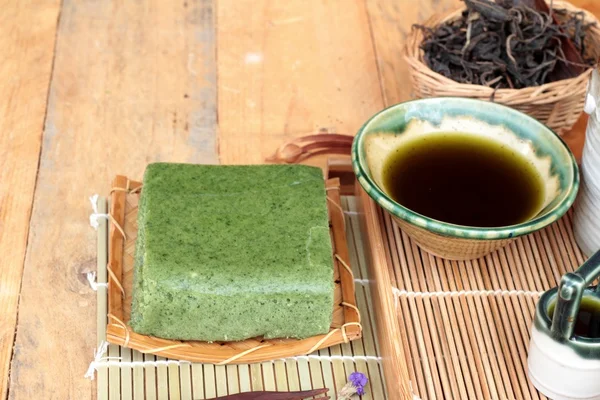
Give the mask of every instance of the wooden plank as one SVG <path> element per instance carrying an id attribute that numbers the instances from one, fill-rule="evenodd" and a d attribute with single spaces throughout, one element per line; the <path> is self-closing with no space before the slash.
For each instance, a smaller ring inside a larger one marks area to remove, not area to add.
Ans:
<path id="1" fill-rule="evenodd" d="M 363 336 L 358 345 L 353 344 L 353 351 L 355 355 L 378 355 L 376 348 L 375 333 L 373 311 L 373 306 L 369 286 L 365 285 L 356 285 L 356 291 L 357 305 L 361 311 L 363 330 Z M 368 275 L 367 262 L 367 258 L 361 246 L 365 242 L 360 231 L 360 221 L 358 216 L 348 215 L 346 218 L 346 222 L 349 246 L 351 250 L 350 255 L 351 263 L 353 267 L 355 277 L 359 279 L 367 279 Z M 374 399 L 382 399 L 386 398 L 386 392 L 380 371 L 380 367 L 376 360 L 368 360 L 367 364 L 370 382 L 370 390 Z M 350 210 L 356 210 L 357 208 L 355 199 L 346 197 L 344 204 L 345 209 Z"/>
<path id="2" fill-rule="evenodd" d="M 168 400 L 181 400 L 180 374 L 179 365 L 173 364 L 168 366 L 168 377 L 169 389 Z"/>
<path id="3" fill-rule="evenodd" d="M 286 367 L 287 379 L 288 383 L 288 387 L 289 391 L 300 391 L 300 383 L 298 369 L 298 364 L 296 360 L 292 359 L 288 359 L 285 361 Z"/>
<path id="4" fill-rule="evenodd" d="M 95 344 L 95 296 L 84 278 L 84 273 L 95 267 L 95 232 L 88 226 L 87 219 L 90 212 L 87 196 L 94 193 L 108 193 L 111 180 L 118 173 L 141 178 L 147 163 L 153 160 L 216 163 L 215 139 L 216 107 L 216 69 L 214 39 L 214 16 L 212 2 L 207 0 L 126 2 L 64 0 L 57 37 L 56 56 L 50 91 L 38 180 L 32 214 L 28 248 L 25 261 L 15 354 L 11 376 L 11 399 L 45 398 L 49 392 L 55 398 L 87 399 L 92 397 L 93 383 L 81 377 L 92 357 Z M 27 21 L 19 24 L 48 26 L 44 21 L 31 20 L 32 8 L 24 11 Z M 17 114 L 20 125 L 29 126 L 31 112 Z M 40 96 L 27 94 L 28 105 L 36 104 Z M 43 35 L 54 36 L 46 28 Z M 17 186 L 11 189 L 26 192 Z M 40 80 L 35 74 L 30 80 Z"/>
<path id="5" fill-rule="evenodd" d="M 121 387 L 120 366 L 111 366 L 108 368 L 109 372 L 109 400 L 120 400 L 121 396 Z M 116 345 L 109 345 L 107 354 L 111 358 L 120 358 L 120 347 Z"/>
<path id="6" fill-rule="evenodd" d="M 183 364 L 179 367 L 180 371 L 180 375 L 181 397 L 182 400 L 192 400 L 193 398 L 192 389 L 192 385 L 191 364 Z"/>
<path id="7" fill-rule="evenodd" d="M 169 383 L 170 385 L 168 374 L 168 366 L 164 364 L 159 364 L 156 368 L 157 396 L 158 400 L 169 400 Z M 157 355 L 156 360 L 159 361 L 166 361 L 166 358 L 158 356 Z"/>
<path id="8" fill-rule="evenodd" d="M 133 400 L 133 388 L 134 390 L 132 375 L 133 377 L 133 368 L 129 366 L 124 367 L 120 367 L 121 379 L 121 395 L 120 400 Z M 124 363 L 128 363 L 132 361 L 132 350 L 127 348 L 121 348 L 121 359 Z"/>
<path id="9" fill-rule="evenodd" d="M 225 365 L 227 376 L 226 382 L 228 386 L 227 391 L 230 394 L 240 393 L 239 383 L 238 370 L 238 365 Z"/>
<path id="10" fill-rule="evenodd" d="M 205 398 L 211 399 L 217 396 L 217 387 L 215 375 L 215 366 L 211 364 L 203 364 L 204 378 L 204 388 Z"/>
<path id="11" fill-rule="evenodd" d="M 9 369 L 17 321 L 17 311 L 24 259 L 26 250 L 32 204 L 42 137 L 43 125 L 52 66 L 57 22 L 60 6 L 60 0 L 26 0 L 22 1 L 0 1 L 0 52 L 2 59 L 0 70 L 2 81 L 0 88 L 0 251 L 2 255 L 0 262 L 0 399 L 7 397 Z"/>
<path id="12" fill-rule="evenodd" d="M 309 365 L 307 359 L 301 358 L 297 360 L 297 364 L 299 377 L 299 382 L 301 390 L 310 390 L 313 388 L 310 373 Z"/>
<path id="13" fill-rule="evenodd" d="M 588 119 L 587 114 L 583 113 L 570 131 L 566 132 L 562 135 L 562 138 L 567 144 L 573 153 L 578 162 L 580 164 L 582 155 L 585 142 L 585 133 L 587 125 Z"/>
<path id="14" fill-rule="evenodd" d="M 96 345 L 100 348 L 104 343 L 106 336 L 107 310 L 107 278 L 108 238 L 108 220 L 100 218 L 99 222 L 97 244 L 97 262 L 96 260 L 98 289 L 97 296 L 97 320 Z M 97 369 L 96 379 L 96 389 L 98 394 L 95 400 L 108 400 L 108 392 L 109 388 L 108 369 L 105 365 Z M 97 209 L 100 214 L 106 214 L 108 211 L 108 205 L 105 197 L 100 197 L 97 202 Z"/>
<path id="15" fill-rule="evenodd" d="M 133 367 L 133 400 L 145 400 L 144 386 L 145 382 L 144 375 L 144 367 L 140 365 Z M 133 356 L 132 358 L 134 362 L 140 362 L 144 360 L 144 355 L 137 351 L 133 351 Z"/>
<path id="16" fill-rule="evenodd" d="M 275 371 L 276 387 L 278 391 L 288 391 L 287 373 L 285 363 L 283 360 L 275 360 L 273 366 Z"/>
<path id="17" fill-rule="evenodd" d="M 411 89 L 408 65 L 404 62 L 402 54 L 406 41 L 407 36 L 410 32 L 413 24 L 423 22 L 434 14 L 442 13 L 465 5 L 458 0 L 427 0 L 416 3 L 409 0 L 367 0 L 367 4 L 380 77 L 382 90 L 386 106 L 405 101 L 411 98 Z"/>
<path id="18" fill-rule="evenodd" d="M 335 385 L 333 369 L 331 360 L 323 359 L 321 362 L 321 366 L 323 378 L 323 386 L 330 390 L 325 394 L 333 398 L 336 392 L 335 389 Z M 329 349 L 322 349 L 318 351 L 319 356 L 330 357 Z"/>
<path id="19" fill-rule="evenodd" d="M 261 364 L 263 378 L 264 390 L 271 391 L 277 391 L 273 365 L 271 362 L 265 362 Z"/>
<path id="20" fill-rule="evenodd" d="M 249 366 L 247 364 L 243 365 L 239 365 L 238 368 L 239 374 L 240 388 L 240 392 L 245 392 L 250 391 L 252 390 L 251 385 L 250 370 Z"/>
<path id="21" fill-rule="evenodd" d="M 194 363 L 191 368 L 192 368 L 192 375 L 193 399 L 205 399 L 204 392 L 204 377 L 203 368 L 202 364 Z"/>
<path id="22" fill-rule="evenodd" d="M 364 2 L 339 0 L 324 2 L 319 0 L 276 2 L 265 0 L 223 0 L 218 2 L 218 66 L 219 76 L 218 97 L 220 154 L 222 163 L 260 163 L 288 138 L 324 129 L 330 132 L 354 134 L 367 118 L 383 107 L 366 11 Z"/>
<path id="23" fill-rule="evenodd" d="M 353 370 L 346 371 L 344 362 L 340 358 L 335 358 L 332 362 L 332 366 L 334 385 L 332 388 L 334 393 L 338 393 L 347 382 L 347 377 Z M 341 356 L 341 345 L 338 345 L 328 348 L 330 355 L 336 357 Z"/>
<path id="24" fill-rule="evenodd" d="M 386 377 L 386 386 L 389 398 L 398 399 L 412 399 L 413 395 L 409 383 L 408 367 L 401 341 L 400 327 L 395 315 L 386 311 L 395 309 L 394 302 L 394 296 L 390 287 L 380 287 L 374 283 L 379 282 L 390 282 L 389 260 L 384 249 L 382 233 L 378 219 L 377 210 L 374 204 L 363 190 L 357 187 L 357 195 L 363 211 L 361 227 L 367 234 L 364 248 L 369 258 L 369 278 L 371 282 L 371 293 L 373 297 L 373 310 L 378 328 L 378 339 L 380 355 L 383 359 L 383 370 Z"/>
<path id="25" fill-rule="evenodd" d="M 252 391 L 258 391 L 265 390 L 263 385 L 264 385 L 263 381 L 261 364 L 257 363 L 253 363 L 255 364 L 250 364 L 250 371 Z"/>
<path id="26" fill-rule="evenodd" d="M 215 377 L 217 393 L 218 396 L 223 396 L 228 395 L 228 386 L 227 377 L 226 366 L 222 365 L 216 365 L 215 368 Z"/>
<path id="27" fill-rule="evenodd" d="M 157 368 L 153 365 L 147 365 L 143 368 L 145 368 L 145 400 L 157 400 Z M 147 362 L 152 363 L 156 361 L 156 357 L 152 355 L 148 354 L 144 354 L 143 359 Z"/>
<path id="28" fill-rule="evenodd" d="M 310 377 L 312 388 L 321 388 L 325 387 L 324 382 L 322 370 L 323 366 L 321 361 L 315 358 L 311 358 L 309 361 L 309 367 Z M 318 351 L 312 354 L 316 356 L 320 355 Z M 356 342 L 360 341 L 359 338 Z"/>

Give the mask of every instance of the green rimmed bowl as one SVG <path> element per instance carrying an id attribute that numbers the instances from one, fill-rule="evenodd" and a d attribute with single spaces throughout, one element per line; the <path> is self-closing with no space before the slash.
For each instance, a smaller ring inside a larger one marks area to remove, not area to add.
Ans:
<path id="1" fill-rule="evenodd" d="M 352 149 L 352 160 L 354 171 L 360 184 L 373 200 L 391 215 L 399 226 L 423 249 L 435 255 L 450 259 L 459 260 L 479 258 L 505 245 L 519 236 L 537 231 L 562 217 L 574 202 L 579 185 L 579 174 L 577 164 L 567 145 L 550 129 L 536 120 L 514 109 L 494 103 L 471 99 L 446 97 L 421 99 L 398 104 L 377 113 L 360 129 L 353 142 Z M 447 223 L 416 213 L 394 201 L 383 189 L 382 178 L 383 168 L 389 154 L 404 143 L 420 135 L 454 131 L 489 138 L 513 149 L 526 157 L 539 173 L 544 182 L 545 196 L 539 211 L 533 218 L 520 224 L 490 228 L 464 226 Z"/>

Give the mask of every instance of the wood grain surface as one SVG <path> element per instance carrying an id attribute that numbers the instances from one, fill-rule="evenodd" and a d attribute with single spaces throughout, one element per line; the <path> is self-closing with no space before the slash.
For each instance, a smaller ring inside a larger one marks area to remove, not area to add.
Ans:
<path id="1" fill-rule="evenodd" d="M 95 269 L 96 247 L 95 231 L 87 223 L 91 209 L 87 197 L 94 193 L 108 193 L 110 180 L 117 172 L 141 178 L 147 162 L 161 161 L 216 163 L 216 75 L 213 8 L 211 1 L 168 1 L 124 2 L 65 0 L 62 5 L 38 177 L 31 219 L 28 248 L 24 269 L 15 351 L 10 378 L 10 399 L 85 399 L 93 396 L 93 383 L 83 378 L 95 346 L 95 295 L 85 280 L 85 272 Z"/>
<path id="2" fill-rule="evenodd" d="M 422 1 L 417 4 L 409 1 L 383 0 L 366 0 L 372 29 L 373 43 L 376 50 L 376 56 L 380 79 L 381 88 L 386 106 L 409 100 L 411 96 L 411 87 L 409 79 L 409 68 L 402 58 L 402 54 L 406 41 L 407 36 L 411 31 L 413 23 L 423 22 L 435 14 L 442 13 L 456 9 L 465 4 L 458 0 L 440 0 Z"/>
<path id="3" fill-rule="evenodd" d="M 60 4 L 59 0 L 43 1 L 0 1 L 0 53 L 2 57 L 0 64 L 0 255 L 0 342 L 0 399 L 5 399 L 8 391 L 7 383 L 17 319 L 17 309 L 29 227 L 30 216 L 38 165 L 44 118 L 54 50 L 56 25 Z"/>
<path id="4" fill-rule="evenodd" d="M 322 130 L 341 133 L 355 133 L 367 118 L 383 106 L 366 8 L 363 1 L 334 0 L 325 2 L 320 0 L 279 2 L 264 0 L 218 0 L 218 64 L 219 76 L 218 95 L 220 154 L 222 163 L 260 163 L 288 138 Z"/>
<path id="5" fill-rule="evenodd" d="M 147 163 L 157 160 L 218 163 L 259 163 L 286 139 L 320 130 L 353 134 L 368 117 L 383 107 L 411 97 L 408 80 L 400 52 L 410 25 L 457 4 L 457 0 L 353 0 L 307 1 L 193 0 L 129 2 L 58 0 L 0 1 L 0 73 L 0 250 L 4 256 L 0 261 L 0 398 L 86 399 L 93 397 L 93 384 L 82 378 L 94 348 L 94 295 L 85 282 L 84 273 L 95 268 L 95 235 L 86 222 L 90 211 L 87 195 L 107 192 L 109 179 L 117 173 L 140 178 Z M 584 141 L 585 117 L 564 137 L 578 156 Z M 600 15 L 600 3 L 595 0 L 571 1 Z M 7 366 L 12 356 L 10 386 Z M 218 104 L 219 132 L 216 136 Z"/>

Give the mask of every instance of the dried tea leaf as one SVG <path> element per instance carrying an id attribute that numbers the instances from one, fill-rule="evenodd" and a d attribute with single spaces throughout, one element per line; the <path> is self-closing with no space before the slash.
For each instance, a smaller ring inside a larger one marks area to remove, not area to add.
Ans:
<path id="1" fill-rule="evenodd" d="M 426 27 L 420 24 L 413 27 L 423 30 L 424 38 L 420 48 L 424 51 L 424 60 L 431 69 L 457 82 L 483 85 L 495 88 L 521 88 L 540 85 L 557 80 L 575 76 L 594 64 L 594 60 L 585 59 L 585 35 L 592 24 L 586 22 L 582 12 L 568 14 L 565 10 L 538 9 L 540 0 L 499 0 L 495 2 L 487 0 L 464 0 L 467 8 L 458 19 L 449 21 L 434 27 Z"/>

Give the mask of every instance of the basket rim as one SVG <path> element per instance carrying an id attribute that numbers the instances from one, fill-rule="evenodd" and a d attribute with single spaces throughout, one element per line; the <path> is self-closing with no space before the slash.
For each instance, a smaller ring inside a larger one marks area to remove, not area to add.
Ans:
<path id="1" fill-rule="evenodd" d="M 411 224 L 441 235 L 457 238 L 488 240 L 493 240 L 513 238 L 534 232 L 552 223 L 565 214 L 574 202 L 579 188 L 579 168 L 572 152 L 562 138 L 553 130 L 536 119 L 511 107 L 501 104 L 476 99 L 456 97 L 432 97 L 430 98 L 411 100 L 395 104 L 380 111 L 371 117 L 359 130 L 353 142 L 351 153 L 353 169 L 361 186 L 376 203 L 394 216 L 399 218 Z M 545 214 L 519 224 L 499 227 L 475 227 L 459 225 L 445 222 L 431 218 L 413 211 L 395 201 L 381 190 L 365 169 L 366 162 L 361 155 L 361 151 L 366 131 L 371 122 L 382 115 L 411 103 L 419 102 L 424 103 L 433 103 L 441 100 L 470 103 L 474 106 L 483 105 L 501 108 L 517 117 L 528 119 L 542 130 L 547 130 L 557 138 L 566 151 L 571 161 L 572 181 L 563 200 L 550 211 Z"/>
<path id="2" fill-rule="evenodd" d="M 576 76 L 547 83 L 537 86 L 532 86 L 518 89 L 508 88 L 494 89 L 488 86 L 458 82 L 439 73 L 430 68 L 422 59 L 420 51 L 421 40 L 416 40 L 423 35 L 419 30 L 413 28 L 409 33 L 402 53 L 405 61 L 409 63 L 411 70 L 420 68 L 426 71 L 424 73 L 439 81 L 445 81 L 457 86 L 469 86 L 474 91 L 486 92 L 490 94 L 494 92 L 496 96 L 521 94 L 530 92 L 535 93 L 540 93 L 550 90 L 572 85 L 576 80 L 582 80 L 587 83 L 587 79 L 582 79 L 590 74 L 592 70 L 600 65 L 600 56 L 594 66 L 589 67 Z M 561 0 L 555 0 L 553 9 L 557 9 L 557 6 L 564 6 L 572 12 L 584 12 L 585 18 L 597 24 L 590 29 L 596 28 L 598 38 L 600 41 L 600 20 L 593 14 L 587 10 L 576 6 L 569 2 Z M 437 24 L 447 19 L 455 14 L 459 14 L 467 8 L 463 6 L 444 13 L 435 14 L 422 23 L 430 28 L 432 23 Z M 563 97 L 568 97 L 574 94 L 572 92 L 567 94 Z"/>

